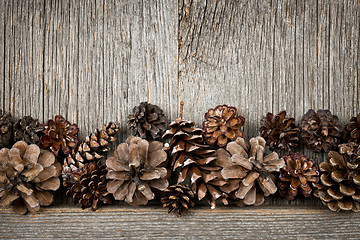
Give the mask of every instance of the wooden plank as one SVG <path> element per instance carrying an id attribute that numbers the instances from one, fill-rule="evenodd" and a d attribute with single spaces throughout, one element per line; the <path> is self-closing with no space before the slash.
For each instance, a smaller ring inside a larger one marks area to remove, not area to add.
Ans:
<path id="1" fill-rule="evenodd" d="M 95 212 L 67 206 L 43 208 L 39 213 L 33 215 L 21 216 L 13 214 L 11 210 L 0 210 L 0 238 L 62 238 L 93 239 L 97 238 L 106 239 L 166 239 L 170 238 L 175 239 L 294 239 L 360 239 L 359 225 L 360 221 L 360 215 L 353 213 L 334 213 L 324 208 L 284 206 L 238 208 L 232 207 L 224 207 L 213 210 L 209 208 L 202 208 L 194 209 L 189 215 L 179 218 L 167 214 L 166 210 L 158 207 L 132 207 L 122 206 L 104 207 Z"/>
<path id="2" fill-rule="evenodd" d="M 5 16 L 6 12 L 5 3 L 4 1 L 0 1 L 0 32 L 1 30 L 0 37 L 0 60 L 1 58 L 0 65 L 0 109 L 4 109 L 5 105 L 5 71 L 4 73 L 5 65 L 5 34 L 6 36 L 5 29 Z"/>

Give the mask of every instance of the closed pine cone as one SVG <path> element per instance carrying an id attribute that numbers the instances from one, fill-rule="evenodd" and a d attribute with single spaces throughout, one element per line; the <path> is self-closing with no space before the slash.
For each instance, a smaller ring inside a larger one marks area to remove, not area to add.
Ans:
<path id="1" fill-rule="evenodd" d="M 310 197 L 312 190 L 312 184 L 309 183 L 318 182 L 319 178 L 319 173 L 314 161 L 299 153 L 295 153 L 297 154 L 293 154 L 282 156 L 285 161 L 285 166 L 280 170 L 280 174 L 278 182 L 278 186 L 280 194 L 283 198 L 290 200 L 294 200 L 298 194 L 298 190 L 301 190 L 302 195 L 306 197 Z"/>
<path id="2" fill-rule="evenodd" d="M 165 131 L 166 127 L 165 126 L 167 122 L 167 118 L 162 109 L 156 105 L 151 104 L 146 102 L 141 102 L 139 106 L 134 107 L 133 114 L 128 116 L 128 125 L 132 132 L 134 136 L 138 136 L 145 139 L 151 140 L 160 138 Z"/>
<path id="3" fill-rule="evenodd" d="M 320 182 L 314 185 L 315 188 L 314 193 L 315 196 L 320 198 L 323 203 L 332 211 L 338 211 L 342 210 L 358 212 L 360 211 L 360 152 L 359 145 L 355 143 L 339 144 L 339 151 L 330 151 L 328 154 L 329 158 L 326 162 L 322 162 L 319 167 L 321 172 L 320 175 Z"/>
<path id="4" fill-rule="evenodd" d="M 351 142 L 360 143 L 360 114 L 359 114 L 355 117 L 353 117 L 351 118 L 349 123 L 347 124 L 346 125 L 344 129 L 342 138 L 344 142 Z"/>
<path id="5" fill-rule="evenodd" d="M 161 200 L 162 203 L 164 208 L 169 208 L 168 213 L 171 214 L 176 214 L 179 218 L 184 213 L 188 213 L 189 208 L 194 206 L 194 202 L 193 201 L 194 195 L 190 188 L 186 186 L 179 184 L 171 186 L 170 186 L 164 191 L 164 195 Z"/>
<path id="6" fill-rule="evenodd" d="M 79 181 L 72 184 L 66 194 L 73 197 L 75 204 L 80 204 L 83 209 L 90 207 L 93 211 L 97 210 L 99 204 L 104 204 L 102 205 L 110 204 L 113 202 L 111 194 L 107 190 L 106 186 L 107 186 L 108 181 L 106 177 L 107 172 L 106 167 L 101 164 L 101 161 L 96 162 L 87 163 L 80 169 L 81 173 L 79 179 Z"/>
<path id="7" fill-rule="evenodd" d="M 54 191 L 58 189 L 60 185 L 60 181 L 59 177 L 61 173 L 61 165 L 55 161 L 55 157 L 52 153 L 46 150 L 42 150 L 35 144 L 27 145 L 24 141 L 16 142 L 11 149 L 3 148 L 0 151 L 0 205 L 4 207 L 12 205 L 15 211 L 20 214 L 26 214 L 28 211 L 33 212 L 39 211 L 40 206 L 47 206 L 51 204 L 53 200 L 53 195 L 48 191 Z"/>
<path id="8" fill-rule="evenodd" d="M 319 110 L 316 112 L 311 108 L 302 118 L 300 126 L 301 130 L 301 136 L 302 140 L 307 147 L 312 150 L 316 152 L 324 151 L 328 152 L 333 149 L 336 148 L 340 141 L 341 133 L 341 128 L 338 117 L 334 115 L 333 116 L 329 110 Z"/>
<path id="9" fill-rule="evenodd" d="M 272 172 L 279 172 L 280 168 L 284 166 L 285 163 L 283 159 L 279 159 L 278 153 L 273 152 L 265 156 L 265 140 L 261 137 L 257 137 L 250 139 L 250 148 L 243 138 L 238 138 L 234 141 L 227 144 L 226 149 L 218 149 L 216 153 L 217 159 L 216 161 L 218 165 L 222 166 L 221 175 L 230 183 L 220 188 L 238 200 L 238 204 L 242 206 L 247 205 L 261 205 L 264 201 L 264 197 L 274 194 L 277 190 L 275 183 L 275 177 Z"/>
<path id="10" fill-rule="evenodd" d="M 245 124 L 245 118 L 241 116 L 236 117 L 237 108 L 225 105 L 219 105 L 213 109 L 208 110 L 208 111 L 205 115 L 205 121 L 203 122 L 203 126 L 205 133 L 204 135 L 208 144 L 215 144 L 219 147 L 224 147 L 229 141 L 233 141 L 238 137 L 244 137 L 244 133 L 241 131 L 241 127 Z"/>
<path id="11" fill-rule="evenodd" d="M 282 111 L 274 117 L 273 113 L 268 113 L 261 121 L 261 126 L 259 130 L 261 135 L 266 141 L 267 145 L 269 145 L 270 150 L 275 151 L 280 151 L 289 152 L 297 147 L 299 142 L 299 136 L 300 130 L 295 125 L 295 118 L 286 118 L 286 111 Z"/>
<path id="12" fill-rule="evenodd" d="M 159 166 L 167 160 L 167 155 L 163 149 L 163 144 L 157 141 L 149 142 L 146 140 L 136 137 L 131 136 L 123 143 L 119 145 L 114 153 L 114 155 L 106 160 L 106 164 L 108 172 L 106 176 L 110 179 L 107 185 L 108 192 L 112 193 L 116 200 L 123 200 L 132 205 L 146 205 L 148 201 L 154 199 L 155 195 L 152 191 L 152 188 L 163 191 L 168 187 L 167 174 L 167 168 Z"/>
<path id="13" fill-rule="evenodd" d="M 40 136 L 42 131 L 43 131 L 43 127 L 39 126 L 39 124 L 38 120 L 33 118 L 30 116 L 25 116 L 17 121 L 14 125 L 14 142 L 20 141 L 24 141 L 28 144 L 38 144 L 40 140 Z"/>
<path id="14" fill-rule="evenodd" d="M 14 123 L 11 114 L 6 112 L 2 110 L 0 110 L 0 148 L 9 148 L 12 146 L 13 142 L 13 125 Z"/>
<path id="15" fill-rule="evenodd" d="M 75 148 L 78 143 L 79 139 L 78 138 L 78 134 L 79 130 L 76 124 L 70 124 L 63 116 L 57 115 L 54 120 L 49 120 L 46 125 L 44 125 L 43 135 L 40 139 L 40 144 L 41 148 L 48 149 L 53 152 L 55 156 L 58 156 L 59 152 L 67 155 L 71 153 L 71 149 Z"/>

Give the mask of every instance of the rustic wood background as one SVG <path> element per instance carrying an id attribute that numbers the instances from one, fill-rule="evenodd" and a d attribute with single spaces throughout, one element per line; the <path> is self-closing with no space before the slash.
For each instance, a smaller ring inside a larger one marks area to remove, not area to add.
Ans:
<path id="1" fill-rule="evenodd" d="M 219 104 L 228 104 L 237 107 L 240 114 L 246 118 L 245 133 L 248 138 L 258 135 L 259 120 L 269 111 L 276 113 L 284 109 L 299 122 L 300 118 L 309 108 L 330 110 L 339 117 L 342 124 L 359 112 L 360 70 L 360 0 L 251 0 L 247 1 L 203 0 L 121 0 L 21 0 L 0 0 L 0 107 L 10 112 L 16 117 L 31 115 L 43 122 L 59 113 L 80 126 L 82 136 L 112 120 L 119 121 L 122 127 L 119 142 L 123 141 L 129 134 L 126 127 L 126 118 L 134 106 L 144 100 L 159 105 L 174 120 L 178 115 L 178 107 L 181 100 L 185 100 L 184 117 L 201 125 L 206 110 Z M 271 237 L 277 238 L 286 237 L 291 233 L 293 238 L 314 238 L 335 237 L 360 238 L 360 217 L 353 214 L 334 214 L 319 205 L 318 200 L 300 200 L 292 204 L 304 206 L 290 207 L 285 205 L 290 203 L 275 198 L 266 202 L 278 207 L 248 208 L 221 208 L 217 211 L 197 210 L 190 216 L 179 220 L 167 216 L 162 209 L 149 207 L 137 209 L 128 207 L 119 209 L 112 207 L 93 213 L 64 206 L 49 208 L 34 216 L 18 217 L 8 210 L 0 211 L 0 237 L 36 237 L 39 231 L 43 231 L 44 237 L 68 237 L 76 235 L 82 237 L 104 236 L 105 229 L 117 234 L 108 236 L 155 238 L 174 236 L 181 238 L 210 237 L 246 237 L 250 238 Z M 325 158 L 325 154 L 314 154 L 307 150 L 299 149 L 319 163 Z M 58 195 L 57 203 L 65 203 L 64 196 Z M 114 224 L 113 217 L 119 215 L 125 215 Z M 128 232 L 135 226 L 141 226 L 138 232 Z M 160 231 L 143 231 L 158 226 Z M 239 221 L 250 223 L 239 228 Z M 58 225 L 47 225 L 46 221 L 54 221 Z M 214 227 L 215 232 L 208 233 L 209 226 Z M 166 229 L 171 225 L 178 225 L 176 229 Z M 49 226 L 53 233 L 45 231 Z"/>

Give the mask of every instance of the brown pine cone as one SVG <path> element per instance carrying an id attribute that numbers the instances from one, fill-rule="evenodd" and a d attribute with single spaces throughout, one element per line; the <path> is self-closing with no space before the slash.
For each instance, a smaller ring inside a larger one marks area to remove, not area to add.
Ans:
<path id="1" fill-rule="evenodd" d="M 114 153 L 114 155 L 106 160 L 106 164 L 108 172 L 106 176 L 109 180 L 107 187 L 108 192 L 113 193 L 115 200 L 123 200 L 132 205 L 146 205 L 148 201 L 154 199 L 155 195 L 152 191 L 152 188 L 163 191 L 168 187 L 167 174 L 167 169 L 161 166 L 167 159 L 167 155 L 163 149 L 163 144 L 157 141 L 149 142 L 146 140 L 136 137 L 131 136 L 126 141 L 126 142 L 119 145 Z"/>
<path id="2" fill-rule="evenodd" d="M 108 181 L 106 177 L 107 172 L 106 167 L 101 164 L 101 160 L 97 162 L 93 162 L 87 163 L 80 169 L 81 173 L 80 174 L 79 181 L 74 183 L 70 185 L 69 189 L 66 194 L 73 197 L 75 204 L 80 204 L 83 209 L 90 207 L 93 211 L 97 210 L 99 203 L 104 205 L 113 203 L 113 198 L 106 188 Z"/>
<path id="3" fill-rule="evenodd" d="M 2 110 L 0 110 L 0 148 L 9 148 L 12 146 L 13 142 L 13 125 L 14 123 L 11 114 L 6 112 Z"/>
<path id="4" fill-rule="evenodd" d="M 341 133 L 341 128 L 338 117 L 334 115 L 333 116 L 329 110 L 319 110 L 316 112 L 311 108 L 302 118 L 300 126 L 301 130 L 301 136 L 302 140 L 306 146 L 313 151 L 318 152 L 323 151 L 328 152 L 333 149 L 336 148 L 340 141 Z"/>
<path id="5" fill-rule="evenodd" d="M 134 136 L 138 136 L 145 139 L 151 140 L 160 138 L 165 131 L 166 127 L 167 118 L 160 107 L 146 102 L 141 102 L 139 106 L 134 107 L 133 114 L 128 116 L 128 123 L 129 129 L 131 129 Z"/>
<path id="6" fill-rule="evenodd" d="M 238 137 L 244 137 L 244 133 L 241 131 L 241 127 L 245 124 L 245 118 L 241 116 L 235 117 L 237 109 L 233 107 L 225 105 L 219 105 L 213 109 L 208 110 L 208 111 L 205 115 L 205 121 L 203 122 L 203 126 L 205 133 L 204 135 L 208 144 L 215 144 L 219 147 L 224 147 L 229 141 L 233 141 Z"/>
<path id="7" fill-rule="evenodd" d="M 342 137 L 343 142 L 351 142 L 360 143 L 360 114 L 359 114 L 355 117 L 353 117 L 351 118 L 349 123 L 345 125 L 345 126 Z"/>
<path id="8" fill-rule="evenodd" d="M 222 166 L 221 175 L 230 183 L 220 188 L 238 200 L 238 204 L 242 206 L 247 205 L 261 205 L 264 201 L 264 197 L 274 194 L 277 190 L 275 183 L 275 177 L 272 172 L 278 172 L 283 167 L 285 163 L 283 159 L 279 159 L 278 153 L 273 152 L 265 156 L 265 140 L 261 137 L 257 137 L 250 139 L 250 148 L 243 138 L 238 138 L 234 141 L 227 144 L 226 149 L 218 149 L 216 153 L 217 159 L 216 161 L 218 165 Z"/>
<path id="9" fill-rule="evenodd" d="M 14 142 L 20 141 L 24 141 L 28 144 L 38 144 L 40 140 L 40 137 L 41 133 L 44 129 L 39 124 L 38 119 L 34 119 L 30 116 L 25 116 L 17 121 L 14 125 L 13 129 L 14 133 Z"/>
<path id="10" fill-rule="evenodd" d="M 186 186 L 179 184 L 171 186 L 170 186 L 164 191 L 164 195 L 161 200 L 162 203 L 164 208 L 169 208 L 168 213 L 171 214 L 176 214 L 178 218 L 179 216 L 180 218 L 183 213 L 188 213 L 189 208 L 194 206 L 194 202 L 193 201 L 194 195 L 190 188 Z"/>
<path id="11" fill-rule="evenodd" d="M 339 151 L 330 151 L 328 154 L 329 158 L 327 161 L 320 164 L 320 182 L 312 184 L 315 186 L 314 195 L 320 199 L 330 210 L 335 211 L 345 210 L 348 211 L 360 212 L 360 152 L 359 145 L 355 143 L 339 144 Z"/>
<path id="12" fill-rule="evenodd" d="M 312 185 L 308 183 L 318 182 L 319 178 L 319 173 L 316 165 L 314 161 L 299 153 L 293 154 L 282 156 L 285 161 L 285 166 L 280 169 L 280 175 L 278 181 L 278 186 L 281 197 L 290 200 L 294 200 L 298 193 L 298 189 L 300 189 L 303 196 L 310 197 L 312 190 Z"/>
<path id="13" fill-rule="evenodd" d="M 280 151 L 289 152 L 297 147 L 299 143 L 299 136 L 300 130 L 295 125 L 295 118 L 286 118 L 286 111 L 282 111 L 274 117 L 273 113 L 267 113 L 266 117 L 261 119 L 261 126 L 259 130 L 261 135 L 265 140 L 271 151 Z"/>
<path id="14" fill-rule="evenodd" d="M 36 144 L 27 145 L 24 141 L 16 142 L 11 149 L 3 148 L 0 151 L 0 206 L 5 207 L 12 205 L 15 211 L 20 214 L 26 214 L 28 211 L 33 212 L 39 211 L 40 206 L 47 206 L 51 204 L 53 200 L 53 195 L 48 191 L 54 191 L 58 189 L 60 185 L 60 181 L 59 177 L 61 173 L 61 165 L 55 160 L 55 156 L 49 151 L 40 149 Z"/>

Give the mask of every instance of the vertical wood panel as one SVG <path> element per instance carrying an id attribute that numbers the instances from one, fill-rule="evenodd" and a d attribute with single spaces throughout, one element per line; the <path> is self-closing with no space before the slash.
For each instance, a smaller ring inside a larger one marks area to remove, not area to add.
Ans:
<path id="1" fill-rule="evenodd" d="M 4 110 L 5 92 L 5 80 L 4 76 L 5 72 L 4 73 L 5 61 L 5 18 L 6 10 L 5 3 L 4 1 L 0 1 L 0 108 Z"/>

